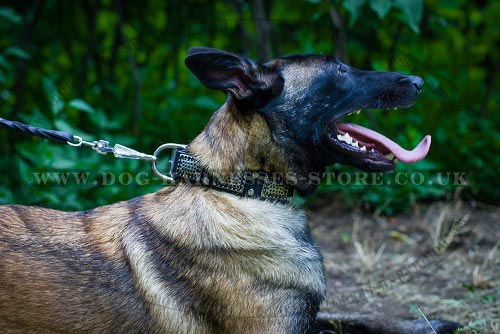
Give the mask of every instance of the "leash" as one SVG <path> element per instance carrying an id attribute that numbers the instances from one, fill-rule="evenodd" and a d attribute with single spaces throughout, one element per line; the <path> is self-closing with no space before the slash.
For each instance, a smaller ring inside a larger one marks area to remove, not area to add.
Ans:
<path id="1" fill-rule="evenodd" d="M 265 171 L 245 171 L 229 176 L 219 176 L 211 174 L 199 164 L 197 159 L 186 150 L 186 145 L 171 143 L 164 144 L 158 147 L 152 155 L 145 154 L 128 147 L 118 144 L 111 146 L 109 142 L 104 140 L 98 140 L 90 142 L 84 140 L 80 137 L 61 131 L 43 129 L 19 122 L 6 120 L 0 117 L 0 127 L 17 131 L 26 134 L 36 136 L 74 147 L 88 146 L 100 154 L 104 155 L 111 153 L 117 158 L 135 159 L 151 162 L 153 172 L 162 180 L 172 185 L 182 181 L 194 185 L 207 187 L 243 197 L 287 203 L 291 203 L 296 187 L 287 183 L 283 176 Z M 169 162 L 170 168 L 167 176 L 158 170 L 157 164 L 159 160 L 159 154 L 166 150 L 172 150 L 171 158 Z"/>
<path id="2" fill-rule="evenodd" d="M 70 134 L 61 131 L 41 129 L 36 127 L 19 122 L 6 120 L 7 119 L 0 118 L 0 127 L 14 130 L 30 135 L 36 136 L 47 139 L 52 140 L 64 144 L 74 141 L 74 136 Z"/>
<path id="3" fill-rule="evenodd" d="M 152 155 L 145 154 L 120 144 L 116 144 L 111 146 L 109 142 L 104 140 L 99 140 L 90 142 L 85 141 L 80 137 L 66 132 L 54 130 L 49 130 L 36 127 L 15 121 L 10 121 L 0 117 L 0 128 L 4 128 L 17 131 L 26 134 L 51 140 L 61 144 L 69 145 L 73 147 L 77 147 L 88 146 L 100 154 L 105 155 L 111 152 L 116 158 L 120 158 L 142 160 L 151 162 L 153 172 L 164 181 L 170 184 L 175 184 L 176 182 L 172 176 L 163 174 L 158 170 L 157 165 L 159 160 L 158 155 L 166 149 L 185 149 L 186 145 L 170 143 L 161 145 Z"/>

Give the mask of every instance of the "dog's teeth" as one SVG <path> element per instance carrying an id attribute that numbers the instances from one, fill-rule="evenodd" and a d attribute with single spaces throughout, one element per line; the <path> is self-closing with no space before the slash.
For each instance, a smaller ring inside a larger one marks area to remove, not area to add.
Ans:
<path id="1" fill-rule="evenodd" d="M 351 146 L 358 147 L 358 142 L 354 141 L 350 144 L 353 145 Z"/>
<path id="2" fill-rule="evenodd" d="M 366 147 L 365 146 L 361 146 L 360 149 L 361 151 L 366 152 Z"/>
<path id="3" fill-rule="evenodd" d="M 337 138 L 338 140 L 342 140 L 343 138 L 343 136 L 339 134 L 337 134 Z"/>
<path id="4" fill-rule="evenodd" d="M 357 110 L 352 112 L 351 112 L 347 115 L 358 114 L 362 111 L 361 110 Z"/>
<path id="5" fill-rule="evenodd" d="M 349 144 L 353 143 L 352 142 L 352 139 L 348 133 L 346 132 L 345 136 L 344 137 L 344 141 Z"/>

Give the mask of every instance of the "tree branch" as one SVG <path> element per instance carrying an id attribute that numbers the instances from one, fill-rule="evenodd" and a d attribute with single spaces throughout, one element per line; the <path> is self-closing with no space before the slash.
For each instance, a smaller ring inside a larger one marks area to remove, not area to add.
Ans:
<path id="1" fill-rule="evenodd" d="M 335 32 L 335 46 L 334 55 L 343 62 L 349 65 L 350 63 L 347 50 L 346 43 L 346 31 L 344 27 L 343 19 L 335 7 L 330 9 L 330 14 Z"/>
<path id="2" fill-rule="evenodd" d="M 480 118 L 484 118 L 486 114 L 488 107 L 489 100 L 493 91 L 495 80 L 500 69 L 500 63 L 496 62 L 496 65 L 492 59 L 491 54 L 488 54 L 485 60 L 487 70 L 486 81 L 486 92 L 482 100 L 479 115 Z"/>
<path id="3" fill-rule="evenodd" d="M 8 117 L 14 117 L 18 114 L 20 109 L 23 104 L 24 98 L 24 85 L 26 74 L 27 60 L 23 59 L 19 59 L 17 63 L 16 70 L 16 75 L 15 80 L 13 86 L 13 94 L 16 98 L 16 99 L 12 108 L 8 114 Z M 41 15 L 43 9 L 44 1 L 38 1 L 35 6 L 34 11 L 33 17 L 29 22 L 28 15 L 23 15 L 24 20 L 24 29 L 22 37 L 21 47 L 25 50 L 28 50 L 30 43 L 31 38 L 31 34 L 35 27 Z"/>
<path id="4" fill-rule="evenodd" d="M 112 49 L 110 57 L 109 64 L 108 73 L 110 82 L 114 83 L 115 79 L 115 69 L 118 52 L 120 46 L 122 42 L 121 33 L 120 22 L 118 22 L 115 28 L 115 32 Z"/>
<path id="5" fill-rule="evenodd" d="M 256 27 L 257 33 L 257 40 L 258 60 L 262 61 L 270 59 L 272 56 L 270 41 L 270 35 L 271 27 L 266 10 L 263 0 L 253 0 L 253 5 L 254 19 Z"/>
<path id="6" fill-rule="evenodd" d="M 251 39 L 249 34 L 245 26 L 243 12 L 243 7 L 246 1 L 242 0 L 232 0 L 231 2 L 236 12 L 238 19 L 238 27 L 240 38 L 240 45 L 241 47 L 239 51 L 247 56 L 250 52 L 250 43 Z"/>
<path id="7" fill-rule="evenodd" d="M 138 70 L 137 63 L 132 53 L 132 50 L 127 46 L 127 54 L 130 65 L 133 78 L 134 82 L 134 95 L 133 118 L 133 133 L 139 141 L 140 125 L 140 100 L 141 82 L 140 75 Z M 119 28 L 120 34 L 123 44 L 127 45 L 127 41 L 126 37 L 123 30 L 124 16 L 123 5 L 122 0 L 116 0 L 116 6 L 119 17 Z"/>

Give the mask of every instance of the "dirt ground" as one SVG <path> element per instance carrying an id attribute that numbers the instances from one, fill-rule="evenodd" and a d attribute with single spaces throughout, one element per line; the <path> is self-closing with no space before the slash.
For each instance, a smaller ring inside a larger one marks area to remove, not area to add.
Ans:
<path id="1" fill-rule="evenodd" d="M 336 204 L 326 199 L 315 202 L 308 210 L 315 239 L 323 254 L 328 286 L 327 300 L 322 305 L 322 311 L 340 313 L 376 313 L 394 317 L 417 319 L 424 318 L 417 308 L 429 319 L 440 318 L 459 322 L 465 326 L 459 333 L 500 333 L 500 259 L 499 255 L 500 233 L 500 209 L 482 204 L 456 202 L 415 205 L 412 213 L 388 217 L 354 210 L 354 212 L 345 212 Z"/>

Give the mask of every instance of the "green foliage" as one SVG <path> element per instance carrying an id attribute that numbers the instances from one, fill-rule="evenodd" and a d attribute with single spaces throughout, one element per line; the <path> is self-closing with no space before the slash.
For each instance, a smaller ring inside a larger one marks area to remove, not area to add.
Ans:
<path id="1" fill-rule="evenodd" d="M 374 128 L 394 139 L 404 147 L 413 147 L 426 133 L 433 136 L 431 152 L 424 162 L 411 166 L 400 165 L 396 172 L 416 172 L 424 174 L 426 184 L 382 185 L 322 184 L 319 191 L 341 196 L 349 206 L 362 202 L 374 209 L 388 213 L 403 209 L 413 201 L 441 198 L 457 189 L 457 185 L 432 183 L 438 172 L 465 172 L 470 185 L 462 192 L 466 197 L 497 204 L 500 196 L 497 174 L 500 157 L 498 68 L 500 33 L 500 3 L 496 1 L 470 2 L 465 1 L 377 0 L 320 0 L 273 2 L 268 9 L 270 34 L 266 40 L 259 37 L 266 32 L 254 17 L 252 2 L 198 2 L 148 1 L 139 3 L 105 0 L 82 3 L 58 1 L 25 3 L 10 1 L 0 11 L 0 117 L 22 121 L 37 126 L 68 131 L 87 140 L 103 139 L 150 153 L 163 142 L 187 143 L 199 133 L 215 110 L 224 100 L 224 94 L 203 88 L 184 66 L 183 59 L 189 46 L 204 45 L 233 50 L 257 58 L 268 43 L 270 56 L 308 52 L 334 54 L 355 67 L 379 70 L 392 70 L 421 75 L 426 82 L 422 97 L 410 110 L 363 112 L 352 121 Z M 96 154 L 88 148 L 76 149 L 0 130 L 0 172 L 4 176 L 0 188 L 0 203 L 25 203 L 69 209 L 83 209 L 133 197 L 165 186 L 154 180 L 148 163 L 122 160 Z M 63 187 L 52 173 L 46 185 L 40 185 L 36 172 L 69 172 L 72 180 Z M 354 173 L 354 169 L 335 165 L 330 170 L 338 173 Z M 87 172 L 88 180 L 80 185 L 76 181 Z M 116 4 L 124 6 L 121 19 Z M 110 173 L 114 173 L 116 182 L 110 182 Z M 131 174 L 134 182 L 126 182 Z"/>
<path id="2" fill-rule="evenodd" d="M 389 12 L 392 6 L 393 6 L 393 2 L 392 1 L 382 0 L 370 0 L 370 5 L 371 9 L 375 11 L 380 19 L 384 19 Z"/>
<path id="3" fill-rule="evenodd" d="M 419 33 L 419 24 L 421 20 L 423 12 L 423 0 L 395 0 L 394 5 L 396 8 L 400 9 L 403 15 L 403 20 L 414 32 Z"/>
<path id="4" fill-rule="evenodd" d="M 401 12 L 401 17 L 402 21 L 416 33 L 419 33 L 419 26 L 423 13 L 423 0 L 342 0 L 342 6 L 350 13 L 349 23 L 349 27 L 352 27 L 359 18 L 364 6 L 367 5 L 377 14 L 380 19 L 384 19 L 393 7 Z"/>
<path id="5" fill-rule="evenodd" d="M 20 24 L 22 20 L 21 21 L 21 17 L 12 9 L 7 7 L 0 7 L 0 18 L 4 19 L 11 22 L 12 23 L 16 24 Z"/>
<path id="6" fill-rule="evenodd" d="M 365 4 L 366 0 L 347 0 L 342 2 L 343 7 L 347 10 L 350 14 L 349 26 L 352 27 L 358 18 L 361 11 L 361 7 Z"/>
<path id="7" fill-rule="evenodd" d="M 94 110 L 88 103 L 81 99 L 74 99 L 69 102 L 69 106 L 83 112 L 93 113 L 94 111 Z"/>

